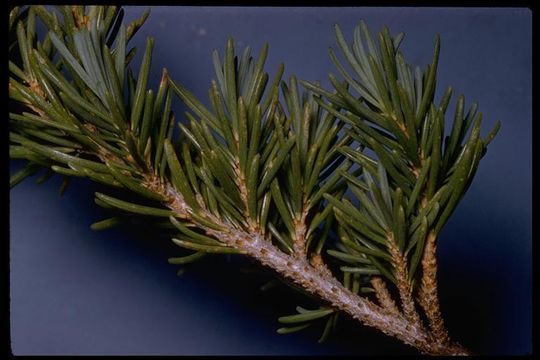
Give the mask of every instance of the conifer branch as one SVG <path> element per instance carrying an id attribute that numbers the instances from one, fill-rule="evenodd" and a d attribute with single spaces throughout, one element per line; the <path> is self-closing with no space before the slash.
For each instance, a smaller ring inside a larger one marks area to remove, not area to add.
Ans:
<path id="1" fill-rule="evenodd" d="M 172 241 L 188 253 L 168 259 L 171 264 L 187 265 L 209 254 L 242 254 L 272 269 L 295 288 L 318 298 L 322 307 L 311 311 L 297 306 L 298 314 L 280 317 L 278 321 L 291 326 L 278 329 L 281 334 L 298 331 L 323 318 L 326 322 L 321 340 L 327 337 L 340 311 L 429 355 L 465 355 L 469 352 L 450 337 L 444 325 L 437 292 L 436 242 L 440 231 L 466 191 L 500 124 L 484 140 L 480 136 L 481 115 L 474 104 L 465 116 L 463 95 L 458 99 L 450 134 L 445 136 L 445 115 L 452 92 L 449 88 L 438 106 L 434 99 L 440 42 L 437 36 L 432 62 L 424 72 L 417 67 L 414 75 L 398 50 L 404 34 L 392 37 L 386 28 L 379 34 L 377 46 L 363 21 L 355 30 L 352 49 L 336 25 L 337 43 L 353 75 L 331 49 L 330 56 L 344 80 L 329 75 L 334 91 L 325 90 L 317 83 L 301 81 L 307 91 L 300 91 L 296 77 L 282 82 L 283 65 L 271 79 L 264 69 L 268 46 L 254 59 L 248 46 L 240 56 L 235 54 L 234 40 L 229 39 L 222 59 L 217 51 L 212 54 L 216 77 L 209 91 L 209 108 L 163 70 L 158 90 L 147 88 L 154 40 L 149 37 L 136 77 L 129 65 L 136 49 L 126 50 L 130 39 L 143 24 L 149 13 L 125 27 L 121 8 L 97 6 L 62 6 L 50 11 L 42 6 L 30 6 L 24 11 L 15 7 L 9 18 L 10 33 L 17 39 L 10 47 L 10 158 L 28 160 L 28 165 L 10 179 L 11 187 L 43 167 L 67 177 L 77 176 L 131 191 L 137 200 L 125 200 L 96 192 L 96 203 L 118 215 L 91 225 L 98 231 L 118 224 L 122 215 L 167 219 L 175 233 Z M 170 107 L 177 96 L 188 108 L 186 123 L 178 123 Z M 49 30 L 42 38 L 36 32 L 36 18 Z M 174 125 L 180 126 L 180 136 L 173 138 Z M 367 156 L 363 149 L 370 149 L 377 157 Z"/>

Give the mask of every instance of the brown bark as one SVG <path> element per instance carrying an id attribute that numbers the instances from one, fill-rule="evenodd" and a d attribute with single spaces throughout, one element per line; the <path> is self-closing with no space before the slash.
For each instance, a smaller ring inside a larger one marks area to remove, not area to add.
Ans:
<path id="1" fill-rule="evenodd" d="M 379 277 L 375 276 L 370 281 L 375 291 L 376 296 L 379 303 L 383 308 L 387 310 L 391 313 L 396 314 L 400 312 L 396 304 L 392 298 L 386 286 L 384 281 Z"/>
<path id="2" fill-rule="evenodd" d="M 423 274 L 422 275 L 419 293 L 420 304 L 424 310 L 429 321 L 430 328 L 433 333 L 436 340 L 441 343 L 449 340 L 449 336 L 444 324 L 444 321 L 441 314 L 438 297 L 436 273 L 437 272 L 436 251 L 436 235 L 431 231 L 427 236 L 422 263 Z"/>

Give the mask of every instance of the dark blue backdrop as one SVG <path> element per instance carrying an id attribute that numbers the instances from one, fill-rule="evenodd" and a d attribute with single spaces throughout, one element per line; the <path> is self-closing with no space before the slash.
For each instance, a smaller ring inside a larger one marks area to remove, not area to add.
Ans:
<path id="1" fill-rule="evenodd" d="M 327 72 L 336 73 L 327 55 L 327 48 L 335 44 L 332 25 L 338 22 L 350 40 L 355 23 L 364 18 L 373 32 L 388 24 L 392 32 L 407 32 L 401 48 L 408 62 L 424 66 L 430 61 L 434 36 L 439 31 L 442 41 L 438 83 L 439 96 L 447 85 L 452 85 L 456 94 L 464 93 L 468 101 L 479 100 L 486 130 L 499 118 L 503 127 L 490 148 L 470 189 L 440 237 L 439 254 L 441 304 L 451 333 L 474 352 L 484 354 L 522 354 L 531 352 L 531 149 L 531 12 L 525 9 L 367 8 L 320 8 L 156 7 L 134 42 L 140 46 L 148 34 L 156 38 L 151 86 L 157 86 L 162 67 L 167 66 L 172 76 L 205 100 L 212 73 L 211 50 L 222 49 L 228 36 L 235 37 L 238 48 L 249 44 L 257 53 L 265 41 L 271 43 L 267 69 L 272 73 L 280 62 L 285 62 L 287 73 L 328 85 Z M 34 184 L 33 177 L 10 191 L 11 323 L 12 350 L 16 355 L 43 354 L 362 354 L 412 353 L 410 349 L 376 332 L 342 319 L 342 329 L 325 345 L 316 344 L 317 332 L 278 336 L 276 316 L 294 312 L 295 303 L 283 301 L 291 293 L 279 291 L 260 296 L 257 278 L 239 271 L 235 264 L 215 258 L 195 266 L 181 277 L 175 276 L 175 268 L 165 261 L 177 251 L 168 239 L 161 239 L 143 228 L 125 228 L 95 233 L 88 226 L 106 215 L 93 204 L 93 192 L 104 188 L 83 180 L 74 180 L 63 198 L 58 197 L 59 177 L 54 178 L 41 187 Z M 126 20 L 136 18 L 145 8 L 127 7 Z M 178 115 L 183 109 L 177 100 L 174 106 Z M 12 163 L 12 171 L 21 164 Z"/>

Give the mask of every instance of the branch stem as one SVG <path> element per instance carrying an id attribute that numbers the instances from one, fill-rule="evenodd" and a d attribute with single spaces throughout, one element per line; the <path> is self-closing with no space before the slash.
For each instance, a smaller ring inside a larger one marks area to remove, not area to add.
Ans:
<path id="1" fill-rule="evenodd" d="M 328 272 L 319 267 L 315 267 L 304 257 L 286 254 L 274 245 L 260 233 L 250 233 L 235 227 L 223 221 L 207 211 L 204 215 L 217 225 L 226 230 L 220 231 L 200 225 L 203 230 L 219 239 L 226 245 L 236 249 L 255 259 L 261 264 L 269 267 L 281 275 L 299 285 L 306 291 L 329 303 L 335 308 L 347 313 L 364 324 L 375 328 L 390 336 L 394 337 L 428 355 L 469 355 L 468 351 L 458 344 L 451 341 L 448 337 L 444 339 L 434 339 L 432 334 L 426 332 L 424 328 L 417 323 L 412 322 L 400 313 L 396 313 L 377 305 L 365 298 L 353 293 Z M 176 213 L 180 218 L 190 218 L 189 214 L 192 210 L 185 203 L 181 194 L 168 183 L 161 182 L 156 185 L 155 178 L 150 190 L 159 192 L 170 199 L 168 207 Z"/>
<path id="2" fill-rule="evenodd" d="M 449 340 L 449 336 L 444 324 L 444 321 L 440 311 L 440 307 L 438 297 L 436 272 L 437 274 L 436 249 L 436 236 L 434 232 L 429 232 L 426 240 L 426 244 L 422 261 L 422 268 L 423 272 L 421 280 L 419 297 L 421 306 L 423 308 L 428 319 L 431 330 L 438 342 L 445 342 Z"/>

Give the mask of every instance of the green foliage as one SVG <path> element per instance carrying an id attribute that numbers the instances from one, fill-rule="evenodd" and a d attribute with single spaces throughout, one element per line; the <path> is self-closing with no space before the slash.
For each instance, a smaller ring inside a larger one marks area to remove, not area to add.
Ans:
<path id="1" fill-rule="evenodd" d="M 463 94 L 458 99 L 450 133 L 445 136 L 445 115 L 452 92 L 451 87 L 446 91 L 439 105 L 435 104 L 436 74 L 440 45 L 439 36 L 435 40 L 435 48 L 431 64 L 423 71 L 416 67 L 415 77 L 398 48 L 404 35 L 393 38 L 386 27 L 378 35 L 378 44 L 373 40 L 365 23 L 361 22 L 354 32 L 352 47 L 348 45 L 340 29 L 336 24 L 336 36 L 339 48 L 352 72 L 347 70 L 332 48 L 329 55 L 348 86 L 341 83 L 332 75 L 328 76 L 337 93 L 333 95 L 316 84 L 304 81 L 305 86 L 320 96 L 317 100 L 322 106 L 349 125 L 348 134 L 359 144 L 360 148 L 343 147 L 339 149 L 346 157 L 364 169 L 360 177 L 345 176 L 358 205 L 354 205 L 346 198 L 338 198 L 326 195 L 337 213 L 339 241 L 344 252 L 331 252 L 330 254 L 349 264 L 354 264 L 356 272 L 367 274 L 381 274 L 394 281 L 392 259 L 388 245 L 392 238 L 408 258 L 410 278 L 414 278 L 424 248 L 426 236 L 430 232 L 435 236 L 439 233 L 470 185 L 481 158 L 485 154 L 488 144 L 499 129 L 499 123 L 485 139 L 480 138 L 481 113 L 477 113 L 477 105 L 473 104 L 465 116 Z M 344 112 L 333 111 L 329 104 L 342 107 Z M 375 154 L 374 158 L 362 152 L 361 149 L 369 149 Z M 327 99 L 328 104 L 318 99 Z"/>
<path id="2" fill-rule="evenodd" d="M 264 46 L 258 58 L 253 58 L 249 47 L 245 49 L 241 57 L 235 56 L 233 40 L 229 39 L 223 60 L 216 51 L 213 55 L 217 81 L 213 81 L 209 93 L 211 108 L 207 108 L 186 89 L 174 81 L 170 82 L 172 90 L 188 105 L 190 113 L 186 113 L 189 123 L 180 125 L 182 136 L 191 144 L 191 151 L 183 151 L 183 155 L 189 155 L 189 164 L 194 173 L 189 182 L 171 145 L 165 145 L 165 151 L 171 154 L 169 162 L 173 182 L 185 197 L 189 205 L 195 208 L 200 207 L 194 199 L 201 198 L 203 205 L 195 213 L 201 218 L 207 212 L 240 229 L 249 230 L 255 227 L 265 236 L 272 239 L 286 253 L 293 252 L 295 237 L 295 224 L 307 217 L 316 217 L 319 224 L 333 215 L 321 206 L 324 193 L 335 193 L 346 186 L 335 169 L 346 170 L 351 166 L 337 150 L 341 146 L 345 146 L 352 141 L 349 137 L 340 137 L 339 133 L 344 124 L 320 107 L 309 94 L 300 95 L 295 76 L 291 78 L 288 85 L 280 80 L 283 72 L 283 66 L 279 67 L 268 87 L 268 74 L 264 72 L 264 64 L 269 46 Z M 328 230 L 312 227 L 306 235 L 306 247 L 316 238 L 318 243 L 315 251 L 319 252 L 328 234 Z M 279 102 L 279 84 L 286 104 L 284 109 Z"/>
<path id="3" fill-rule="evenodd" d="M 369 285 L 373 276 L 382 276 L 397 285 L 396 260 L 391 250 L 394 244 L 407 261 L 409 281 L 414 284 L 421 276 L 419 268 L 428 236 L 437 236 L 470 185 L 488 145 L 498 131 L 499 123 L 485 139 L 480 136 L 481 115 L 473 103 L 466 114 L 464 96 L 458 98 L 449 134 L 445 133 L 446 113 L 452 93 L 451 87 L 436 105 L 436 74 L 440 44 L 437 36 L 432 62 L 426 69 L 413 72 L 398 49 L 404 34 L 393 37 L 385 27 L 374 42 L 363 21 L 355 30 L 351 48 L 337 25 L 336 38 L 345 62 L 330 48 L 330 57 L 344 81 L 329 75 L 334 92 L 322 88 L 319 83 L 302 81 L 306 91 L 299 88 L 296 76 L 282 82 L 283 64 L 272 77 L 263 69 L 269 51 L 266 44 L 255 58 L 248 46 L 237 56 L 233 39 L 229 39 L 223 55 L 212 53 L 215 75 L 208 92 L 210 106 L 206 106 L 181 84 L 171 79 L 165 68 L 158 89 L 148 89 L 154 40 L 148 37 L 137 77 L 129 64 L 137 49 L 128 49 L 129 41 L 147 18 L 148 12 L 127 26 L 122 24 L 123 12 L 115 6 L 62 6 L 51 10 L 42 6 L 31 6 L 24 9 L 14 8 L 9 17 L 10 34 L 17 39 L 10 44 L 9 81 L 10 109 L 10 158 L 28 160 L 28 164 L 9 179 L 12 187 L 42 167 L 49 169 L 44 179 L 54 173 L 85 178 L 131 192 L 137 198 L 123 199 L 97 192 L 95 203 L 117 214 L 90 226 L 97 231 L 117 225 L 124 217 L 138 215 L 162 220 L 155 223 L 174 231 L 173 242 L 187 251 L 169 259 L 170 264 L 186 265 L 211 254 L 247 254 L 223 239 L 224 234 L 245 234 L 274 244 L 283 254 L 309 259 L 315 256 L 336 260 L 331 272 L 349 292 L 363 296 L 376 291 Z M 279 333 L 296 332 L 316 322 L 324 322 L 322 342 L 336 325 L 338 311 L 326 304 L 313 311 L 297 307 L 298 314 L 281 317 Z M 184 122 L 177 122 L 171 108 L 176 95 L 188 108 Z M 39 18 L 48 31 L 38 40 L 35 23 Z M 172 138 L 176 124 L 181 131 L 178 137 Z"/>

